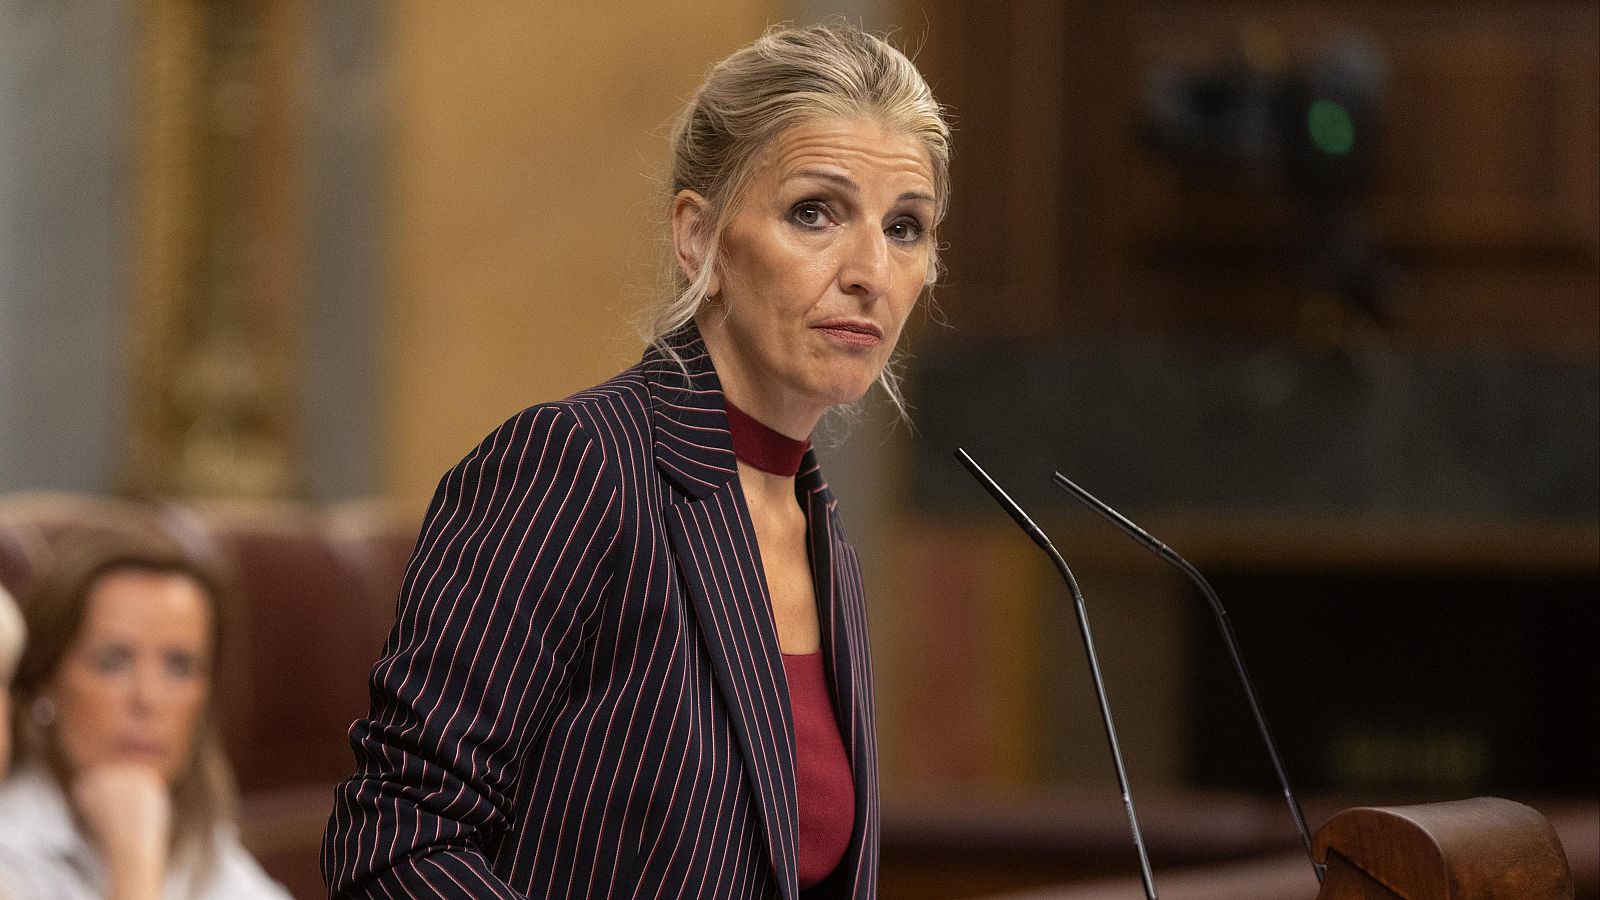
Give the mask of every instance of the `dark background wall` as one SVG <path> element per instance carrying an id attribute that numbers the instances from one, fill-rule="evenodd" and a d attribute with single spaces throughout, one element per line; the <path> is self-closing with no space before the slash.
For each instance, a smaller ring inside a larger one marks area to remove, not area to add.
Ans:
<path id="1" fill-rule="evenodd" d="M 1592 742 L 1600 716 L 1595 618 L 1600 472 L 1600 70 L 1595 3 L 982 3 L 948 0 L 923 6 L 930 37 L 919 58 L 959 122 L 943 319 L 915 330 L 912 396 L 918 410 L 897 545 L 932 572 L 899 591 L 888 681 L 908 738 L 886 742 L 911 793 L 948 780 L 1106 784 L 1110 774 L 1070 621 L 1051 573 L 949 455 L 964 445 L 1049 525 L 1087 590 L 1136 777 L 1176 785 L 1269 786 L 1269 769 L 1218 656 L 1213 625 L 1188 588 L 1048 483 L 1055 468 L 1132 514 L 1220 580 L 1276 716 L 1296 735 L 1290 768 L 1315 788 L 1369 797 L 1442 797 L 1473 791 L 1595 791 L 1594 772 L 1567 751 Z M 941 653 L 971 662 L 979 696 L 1012 696 L 1014 704 L 965 703 Z M 980 735 L 931 762 L 917 752 L 936 734 Z"/>

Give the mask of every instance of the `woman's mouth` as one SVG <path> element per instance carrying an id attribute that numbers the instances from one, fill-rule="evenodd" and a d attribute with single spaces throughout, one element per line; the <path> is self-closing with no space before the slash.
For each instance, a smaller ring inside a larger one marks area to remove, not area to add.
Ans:
<path id="1" fill-rule="evenodd" d="M 842 343 L 857 347 L 872 347 L 877 345 L 884 339 L 881 330 L 875 325 L 869 322 L 849 320 L 836 320 L 823 323 L 814 327 Z"/>
<path id="2" fill-rule="evenodd" d="M 162 742 L 146 738 L 124 738 L 118 742 L 117 749 L 120 756 L 138 758 L 159 757 L 165 754 L 165 747 Z"/>

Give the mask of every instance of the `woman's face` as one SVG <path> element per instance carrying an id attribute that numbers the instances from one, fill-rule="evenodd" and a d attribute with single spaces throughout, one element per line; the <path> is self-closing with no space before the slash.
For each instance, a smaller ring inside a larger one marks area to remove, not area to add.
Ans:
<path id="1" fill-rule="evenodd" d="M 796 126 L 780 134 L 764 152 L 746 199 L 725 229 L 714 289 L 717 298 L 696 317 L 726 391 L 737 404 L 791 437 L 804 437 L 829 406 L 857 401 L 883 369 L 925 284 L 933 248 L 930 233 L 935 212 L 933 173 L 926 151 L 916 138 L 890 130 L 871 119 L 827 120 Z M 675 215 L 695 203 L 680 196 Z"/>
<path id="2" fill-rule="evenodd" d="M 212 657 L 210 604 L 203 588 L 187 575 L 128 569 L 101 576 L 91 590 L 81 627 L 45 694 L 56 704 L 57 743 L 72 775 L 109 763 L 147 764 L 170 784 L 184 767 L 190 753 L 198 721 L 208 697 Z"/>

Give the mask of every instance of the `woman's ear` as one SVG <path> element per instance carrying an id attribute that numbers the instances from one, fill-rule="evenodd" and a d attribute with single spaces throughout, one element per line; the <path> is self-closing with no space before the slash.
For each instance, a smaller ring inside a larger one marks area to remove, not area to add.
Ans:
<path id="1" fill-rule="evenodd" d="M 691 189 L 682 189 L 674 196 L 671 214 L 671 226 L 676 260 L 681 272 L 691 284 L 696 281 L 706 257 L 706 246 L 710 225 L 710 203 L 701 195 Z M 713 271 L 707 284 L 707 296 L 714 296 L 719 293 L 720 287 L 717 275 Z"/>

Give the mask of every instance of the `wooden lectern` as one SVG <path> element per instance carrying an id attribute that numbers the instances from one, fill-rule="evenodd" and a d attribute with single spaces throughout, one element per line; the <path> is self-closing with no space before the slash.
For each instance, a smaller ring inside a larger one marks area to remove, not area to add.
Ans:
<path id="1" fill-rule="evenodd" d="M 1313 857 L 1328 868 L 1317 900 L 1569 900 L 1575 895 L 1573 881 L 1561 843 L 1547 820 L 1539 812 L 1511 800 L 1487 798 L 1392 808 L 1354 808 L 1338 814 L 1317 832 L 1313 844 Z"/>

